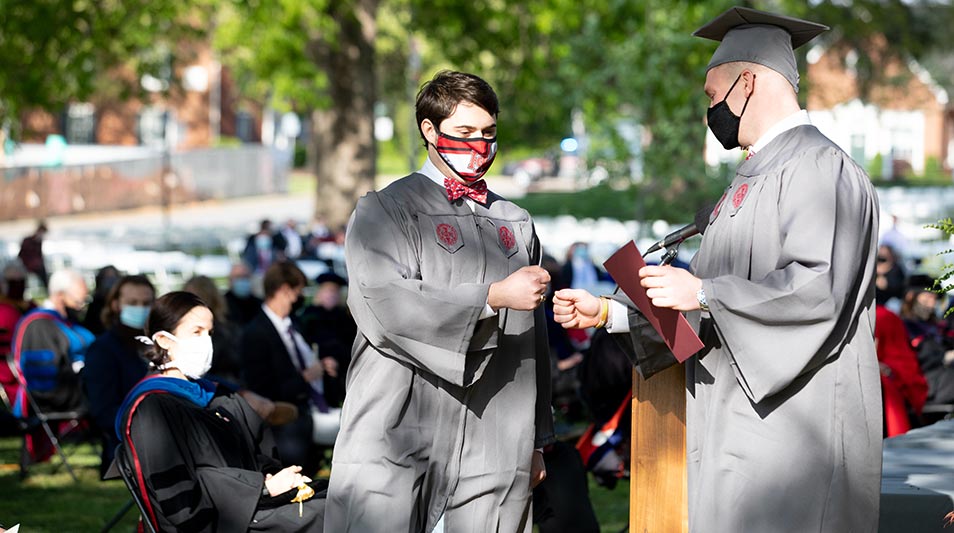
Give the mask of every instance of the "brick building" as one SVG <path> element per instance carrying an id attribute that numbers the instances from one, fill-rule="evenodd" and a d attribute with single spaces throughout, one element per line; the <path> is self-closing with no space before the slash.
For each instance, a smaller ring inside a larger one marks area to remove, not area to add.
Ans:
<path id="1" fill-rule="evenodd" d="M 874 61 L 882 71 L 878 82 L 869 88 L 863 100 L 856 68 L 858 60 L 857 52 L 845 46 L 826 47 L 816 46 L 807 53 L 807 108 L 814 124 L 868 170 L 872 177 L 895 179 L 916 175 L 946 173 L 949 177 L 954 166 L 954 110 L 947 91 L 934 82 L 929 74 L 915 60 L 904 61 L 894 58 L 886 59 L 876 51 L 884 48 L 884 43 L 875 41 L 872 47 Z"/>
<path id="2" fill-rule="evenodd" d="M 917 175 L 951 175 L 954 168 L 954 107 L 946 90 L 934 82 L 929 74 L 916 62 L 875 57 L 876 63 L 882 70 L 880 80 L 867 90 L 863 99 L 857 70 L 858 52 L 844 46 L 825 47 L 818 44 L 807 52 L 807 66 L 801 84 L 812 123 L 847 152 L 875 178 L 892 180 Z M 709 132 L 706 145 L 706 161 L 711 165 L 737 162 L 741 156 L 739 150 L 725 151 Z M 872 47 L 876 50 L 885 46 L 876 41 Z"/>
<path id="3" fill-rule="evenodd" d="M 180 82 L 170 87 L 169 81 L 146 75 L 137 81 L 130 69 L 121 67 L 114 70 L 114 83 L 104 84 L 103 89 L 85 102 L 74 102 L 58 113 L 42 110 L 30 110 L 22 116 L 25 142 L 43 142 L 49 134 L 62 134 L 70 144 L 135 145 L 166 145 L 181 150 L 214 146 L 224 136 L 244 142 L 261 142 L 262 105 L 239 95 L 227 69 L 221 67 L 207 43 L 189 44 L 188 53 L 181 55 L 192 59 L 186 64 L 175 67 L 175 77 Z M 124 97 L 123 92 L 140 85 L 142 97 Z"/>

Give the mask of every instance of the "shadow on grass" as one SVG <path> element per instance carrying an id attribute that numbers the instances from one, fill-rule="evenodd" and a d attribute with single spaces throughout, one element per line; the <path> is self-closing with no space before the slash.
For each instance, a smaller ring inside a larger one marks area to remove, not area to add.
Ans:
<path id="1" fill-rule="evenodd" d="M 58 466 L 57 460 L 32 466 L 28 478 L 21 482 L 16 467 L 20 444 L 19 438 L 0 438 L 0 523 L 8 527 L 20 522 L 22 531 L 33 533 L 98 532 L 129 500 L 129 495 L 121 480 L 101 481 L 99 477 L 99 452 L 97 447 L 87 444 L 69 446 L 67 450 L 80 482 L 73 482 L 64 468 Z M 590 478 L 590 497 L 602 531 L 612 533 L 620 531 L 627 525 L 629 510 L 629 486 L 627 482 L 621 483 L 612 491 L 595 484 Z M 139 514 L 132 508 L 112 531 L 123 532 L 134 531 Z"/>
<path id="2" fill-rule="evenodd" d="M 7 527 L 20 523 L 21 531 L 58 533 L 67 532 L 97 532 L 131 499 L 122 481 L 116 480 L 104 482 L 99 479 L 99 448 L 88 444 L 70 445 L 65 448 L 80 481 L 74 482 L 57 459 L 31 466 L 28 477 L 21 482 L 17 463 L 20 446 L 19 438 L 0 438 L 0 523 Z M 139 515 L 136 511 L 130 510 L 113 530 L 119 532 L 133 532 Z"/>

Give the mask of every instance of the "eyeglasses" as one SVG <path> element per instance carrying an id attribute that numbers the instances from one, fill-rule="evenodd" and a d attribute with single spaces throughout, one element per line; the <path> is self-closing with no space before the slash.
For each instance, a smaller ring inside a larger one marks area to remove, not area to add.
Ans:
<path id="1" fill-rule="evenodd" d="M 877 258 L 877 262 L 880 263 L 885 263 L 889 261 L 890 260 L 886 257 L 882 256 L 878 256 Z"/>

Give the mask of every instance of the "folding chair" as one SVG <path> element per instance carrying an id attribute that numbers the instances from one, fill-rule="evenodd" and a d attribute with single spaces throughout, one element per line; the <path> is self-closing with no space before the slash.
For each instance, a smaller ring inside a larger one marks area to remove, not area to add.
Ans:
<path id="1" fill-rule="evenodd" d="M 923 406 L 922 413 L 922 417 L 926 425 L 932 424 L 939 421 L 954 418 L 954 404 L 927 404 Z"/>
<path id="2" fill-rule="evenodd" d="M 81 421 L 86 415 L 85 411 L 81 410 L 58 412 L 44 412 L 39 408 L 30 392 L 15 358 L 5 360 L 5 365 L 9 370 L 9 374 L 17 381 L 17 388 L 15 397 L 12 401 L 3 395 L 7 407 L 16 419 L 21 433 L 23 437 L 20 458 L 20 478 L 24 479 L 28 472 L 28 466 L 31 461 L 27 443 L 29 438 L 37 429 L 41 429 L 50 442 L 54 451 L 60 458 L 63 464 L 74 481 L 79 481 L 60 444 L 59 438 L 71 432 L 79 427 Z M 55 423 L 59 429 L 60 422 L 68 422 L 68 428 L 64 431 L 54 432 L 50 424 Z"/>
<path id="3" fill-rule="evenodd" d="M 138 478 L 135 471 L 130 463 L 124 448 L 122 443 L 116 447 L 114 460 L 104 479 L 114 479 L 117 472 L 123 480 L 132 497 L 132 501 L 138 508 L 140 515 L 140 525 L 146 533 L 157 533 L 158 526 L 153 523 L 144 500 L 144 496 L 139 487 Z M 129 506 L 128 504 L 119 511 L 114 519 L 103 531 L 110 529 L 125 513 Z"/>

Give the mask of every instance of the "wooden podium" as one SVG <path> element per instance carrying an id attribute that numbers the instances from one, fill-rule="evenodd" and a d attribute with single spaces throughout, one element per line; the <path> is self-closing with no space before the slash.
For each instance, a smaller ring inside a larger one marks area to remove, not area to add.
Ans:
<path id="1" fill-rule="evenodd" d="M 685 367 L 679 363 L 645 380 L 634 369 L 633 380 L 630 507 L 630 533 L 673 533 L 688 532 L 686 449 L 686 400 Z"/>
<path id="2" fill-rule="evenodd" d="M 686 459 L 686 392 L 685 367 L 681 364 L 675 364 L 645 380 L 634 369 L 632 415 L 631 458 L 630 533 L 677 533 L 688 532 L 688 502 Z M 676 310 L 655 308 L 643 289 L 637 272 L 646 264 L 634 241 L 629 241 L 603 263 L 620 288 L 657 332 L 677 360 L 683 362 L 703 348 L 703 344 L 683 315 Z"/>

